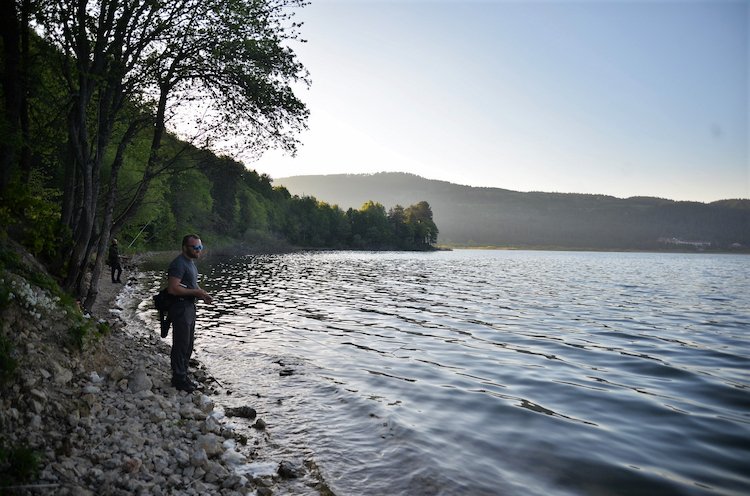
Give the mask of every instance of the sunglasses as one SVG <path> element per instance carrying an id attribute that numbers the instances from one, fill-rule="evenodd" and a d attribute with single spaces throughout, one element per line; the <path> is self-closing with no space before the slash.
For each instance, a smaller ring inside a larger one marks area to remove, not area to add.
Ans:
<path id="1" fill-rule="evenodd" d="M 196 250 L 201 250 L 205 247 L 202 245 L 185 245 Z"/>

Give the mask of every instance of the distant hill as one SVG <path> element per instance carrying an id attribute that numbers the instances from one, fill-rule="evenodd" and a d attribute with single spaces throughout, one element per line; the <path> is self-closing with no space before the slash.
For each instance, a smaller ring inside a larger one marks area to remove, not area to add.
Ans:
<path id="1" fill-rule="evenodd" d="M 707 204 L 696 202 L 682 202 L 650 197 L 635 197 L 624 199 L 601 195 L 531 192 L 525 193 L 497 188 L 479 188 L 426 179 L 411 173 L 385 173 L 294 176 L 274 180 L 274 185 L 286 187 L 292 195 L 311 196 L 346 210 L 351 207 L 357 209 L 370 200 L 381 203 L 387 210 L 398 204 L 405 207 L 423 200 L 430 203 L 439 232 L 438 244 L 457 246 L 510 246 L 612 249 L 651 249 L 707 247 L 691 243 L 703 242 L 714 244 L 713 248 L 729 249 L 732 244 L 750 245 L 750 200 L 724 200 Z M 679 244 L 680 240 L 692 244 Z"/>

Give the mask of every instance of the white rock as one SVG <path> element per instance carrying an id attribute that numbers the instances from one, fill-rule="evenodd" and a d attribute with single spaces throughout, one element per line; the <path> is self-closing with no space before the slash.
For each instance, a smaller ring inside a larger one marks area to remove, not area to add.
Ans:
<path id="1" fill-rule="evenodd" d="M 133 372 L 128 383 L 128 386 L 130 390 L 137 393 L 137 392 L 149 390 L 152 388 L 153 384 L 151 380 L 146 373 L 145 368 L 142 367 Z"/>
<path id="2" fill-rule="evenodd" d="M 40 428 L 42 424 L 42 420 L 40 415 L 34 415 L 30 423 L 29 424 L 32 429 L 36 430 L 40 429 Z"/>
<path id="3" fill-rule="evenodd" d="M 31 407 L 34 412 L 38 414 L 40 414 L 44 411 L 44 407 L 43 404 L 36 400 L 32 400 L 31 403 Z"/>
<path id="4" fill-rule="evenodd" d="M 153 398 L 156 395 L 150 390 L 141 390 L 143 391 L 139 391 L 136 395 L 136 398 L 140 400 L 145 400 Z"/>
<path id="5" fill-rule="evenodd" d="M 179 413 L 181 417 L 187 419 L 191 419 L 202 420 L 206 418 L 206 413 L 196 408 L 190 403 L 182 403 L 179 409 Z"/>
<path id="6" fill-rule="evenodd" d="M 270 461 L 268 462 L 257 462 L 245 464 L 235 469 L 235 473 L 242 474 L 248 474 L 254 478 L 257 478 L 271 476 L 275 474 L 279 464 L 278 462 Z"/>
<path id="7" fill-rule="evenodd" d="M 110 374 L 110 379 L 116 383 L 123 379 L 126 375 L 123 369 L 120 365 L 115 366 L 115 367 Z"/>
<path id="8" fill-rule="evenodd" d="M 168 468 L 168 464 L 166 460 L 162 458 L 155 458 L 153 462 L 154 464 L 154 471 L 158 473 L 162 473 Z"/>
<path id="9" fill-rule="evenodd" d="M 221 426 L 217 420 L 213 416 L 208 416 L 201 426 L 201 433 L 208 433 L 219 434 L 221 430 Z"/>
<path id="10" fill-rule="evenodd" d="M 209 468 L 207 472 L 209 474 L 213 474 L 221 478 L 228 477 L 230 473 L 227 468 L 220 464 L 215 462 L 209 462 Z"/>
<path id="11" fill-rule="evenodd" d="M 210 415 L 217 419 L 217 420 L 221 420 L 225 418 L 226 418 L 226 416 L 224 412 L 220 410 L 214 410 L 210 412 Z"/>
<path id="12" fill-rule="evenodd" d="M 167 418 L 166 412 L 163 410 L 159 409 L 155 409 L 150 412 L 149 419 L 151 422 L 156 423 L 163 421 Z"/>
<path id="13" fill-rule="evenodd" d="M 228 450 L 230 451 L 225 451 L 221 457 L 224 462 L 228 465 L 238 466 L 246 461 L 242 454 L 238 452 L 233 450 Z"/>
<path id="14" fill-rule="evenodd" d="M 54 364 L 55 372 L 54 382 L 60 384 L 66 384 L 70 382 L 73 377 L 73 373 L 71 370 L 64 368 L 57 364 Z"/>
<path id="15" fill-rule="evenodd" d="M 36 399 L 42 402 L 46 402 L 47 400 L 47 396 L 44 392 L 37 389 L 31 389 L 28 393 Z"/>
<path id="16" fill-rule="evenodd" d="M 220 437 L 213 434 L 206 434 L 198 437 L 198 438 L 194 444 L 194 449 L 204 449 L 209 456 L 219 455 L 223 453 L 222 443 L 224 439 Z"/>
<path id="17" fill-rule="evenodd" d="M 208 457 L 205 449 L 201 448 L 193 453 L 190 458 L 190 462 L 193 467 L 200 467 L 205 466 L 208 461 Z"/>
<path id="18" fill-rule="evenodd" d="M 173 451 L 176 462 L 182 467 L 188 466 L 190 463 L 190 458 L 186 452 L 180 449 L 176 448 Z"/>
<path id="19" fill-rule="evenodd" d="M 200 409 L 206 413 L 211 412 L 214 408 L 214 403 L 212 399 L 206 395 L 201 394 L 199 395 L 194 395 L 193 400 L 194 404 Z"/>

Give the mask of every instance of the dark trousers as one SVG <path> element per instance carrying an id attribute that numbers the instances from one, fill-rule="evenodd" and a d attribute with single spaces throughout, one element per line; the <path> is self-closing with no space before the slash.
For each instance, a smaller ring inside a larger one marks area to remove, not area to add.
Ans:
<path id="1" fill-rule="evenodd" d="M 113 264 L 111 267 L 111 273 L 112 283 L 120 281 L 120 277 L 122 272 L 122 267 L 120 263 L 116 263 L 118 264 Z"/>
<path id="2" fill-rule="evenodd" d="M 196 309 L 193 301 L 182 300 L 178 300 L 171 305 L 169 311 L 172 318 L 173 338 L 171 354 L 171 364 L 174 382 L 186 382 L 188 379 L 189 361 L 193 351 L 196 314 Z"/>

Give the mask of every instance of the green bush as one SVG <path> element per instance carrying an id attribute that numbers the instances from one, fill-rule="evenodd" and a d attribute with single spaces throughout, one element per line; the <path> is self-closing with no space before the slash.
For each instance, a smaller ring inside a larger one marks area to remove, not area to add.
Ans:
<path id="1" fill-rule="evenodd" d="M 32 269 L 20 261 L 19 255 L 15 252 L 3 249 L 0 249 L 0 269 L 4 269 L 8 271 L 24 278 L 32 285 L 37 286 L 44 290 L 48 290 L 54 296 L 62 297 L 63 293 L 58 284 L 53 278 L 39 271 Z"/>
<path id="2" fill-rule="evenodd" d="M 71 341 L 75 348 L 81 351 L 84 351 L 86 346 L 87 338 L 89 331 L 89 326 L 88 322 L 80 321 L 76 321 L 69 329 L 69 333 Z"/>
<path id="3" fill-rule="evenodd" d="M 99 336 L 105 336 L 109 335 L 111 329 L 109 323 L 102 321 L 104 322 L 99 322 L 96 327 L 98 332 Z"/>
<path id="4" fill-rule="evenodd" d="M 41 462 L 41 453 L 33 450 L 26 445 L 11 447 L 6 447 L 4 440 L 0 439 L 0 477 L 3 486 L 19 484 L 34 480 L 38 477 L 38 473 Z"/>
<path id="5" fill-rule="evenodd" d="M 69 329 L 69 333 L 72 344 L 80 351 L 85 351 L 88 344 L 92 342 L 98 342 L 101 337 L 108 335 L 110 331 L 109 323 L 101 322 L 95 325 L 90 321 L 79 316 Z"/>
<path id="6" fill-rule="evenodd" d="M 4 382 L 8 378 L 16 371 L 16 360 L 11 356 L 13 348 L 13 346 L 9 339 L 4 336 L 0 336 L 0 382 Z"/>
<path id="7" fill-rule="evenodd" d="M 0 228 L 0 236 L 7 236 L 7 231 L 6 233 L 5 228 L 16 222 L 16 221 L 12 218 L 9 207 L 0 205 L 0 226 L 4 226 Z"/>
<path id="8" fill-rule="evenodd" d="M 0 311 L 1 311 L 9 307 L 12 301 L 12 292 L 8 286 L 3 282 L 0 286 Z"/>
<path id="9" fill-rule="evenodd" d="M 6 268 L 9 270 L 13 271 L 13 268 L 17 267 L 20 263 L 19 257 L 17 253 L 4 249 L 0 249 L 0 268 Z"/>
<path id="10" fill-rule="evenodd" d="M 53 256 L 59 248 L 58 236 L 61 228 L 61 209 L 59 200 L 60 192 L 43 186 L 45 179 L 38 171 L 32 171 L 32 177 L 26 185 L 16 177 L 12 178 L 11 182 L 6 188 L 2 207 L 4 211 L 0 213 L 0 218 L 6 218 L 20 224 L 21 228 L 20 239 L 21 244 L 34 255 L 44 254 Z"/>

